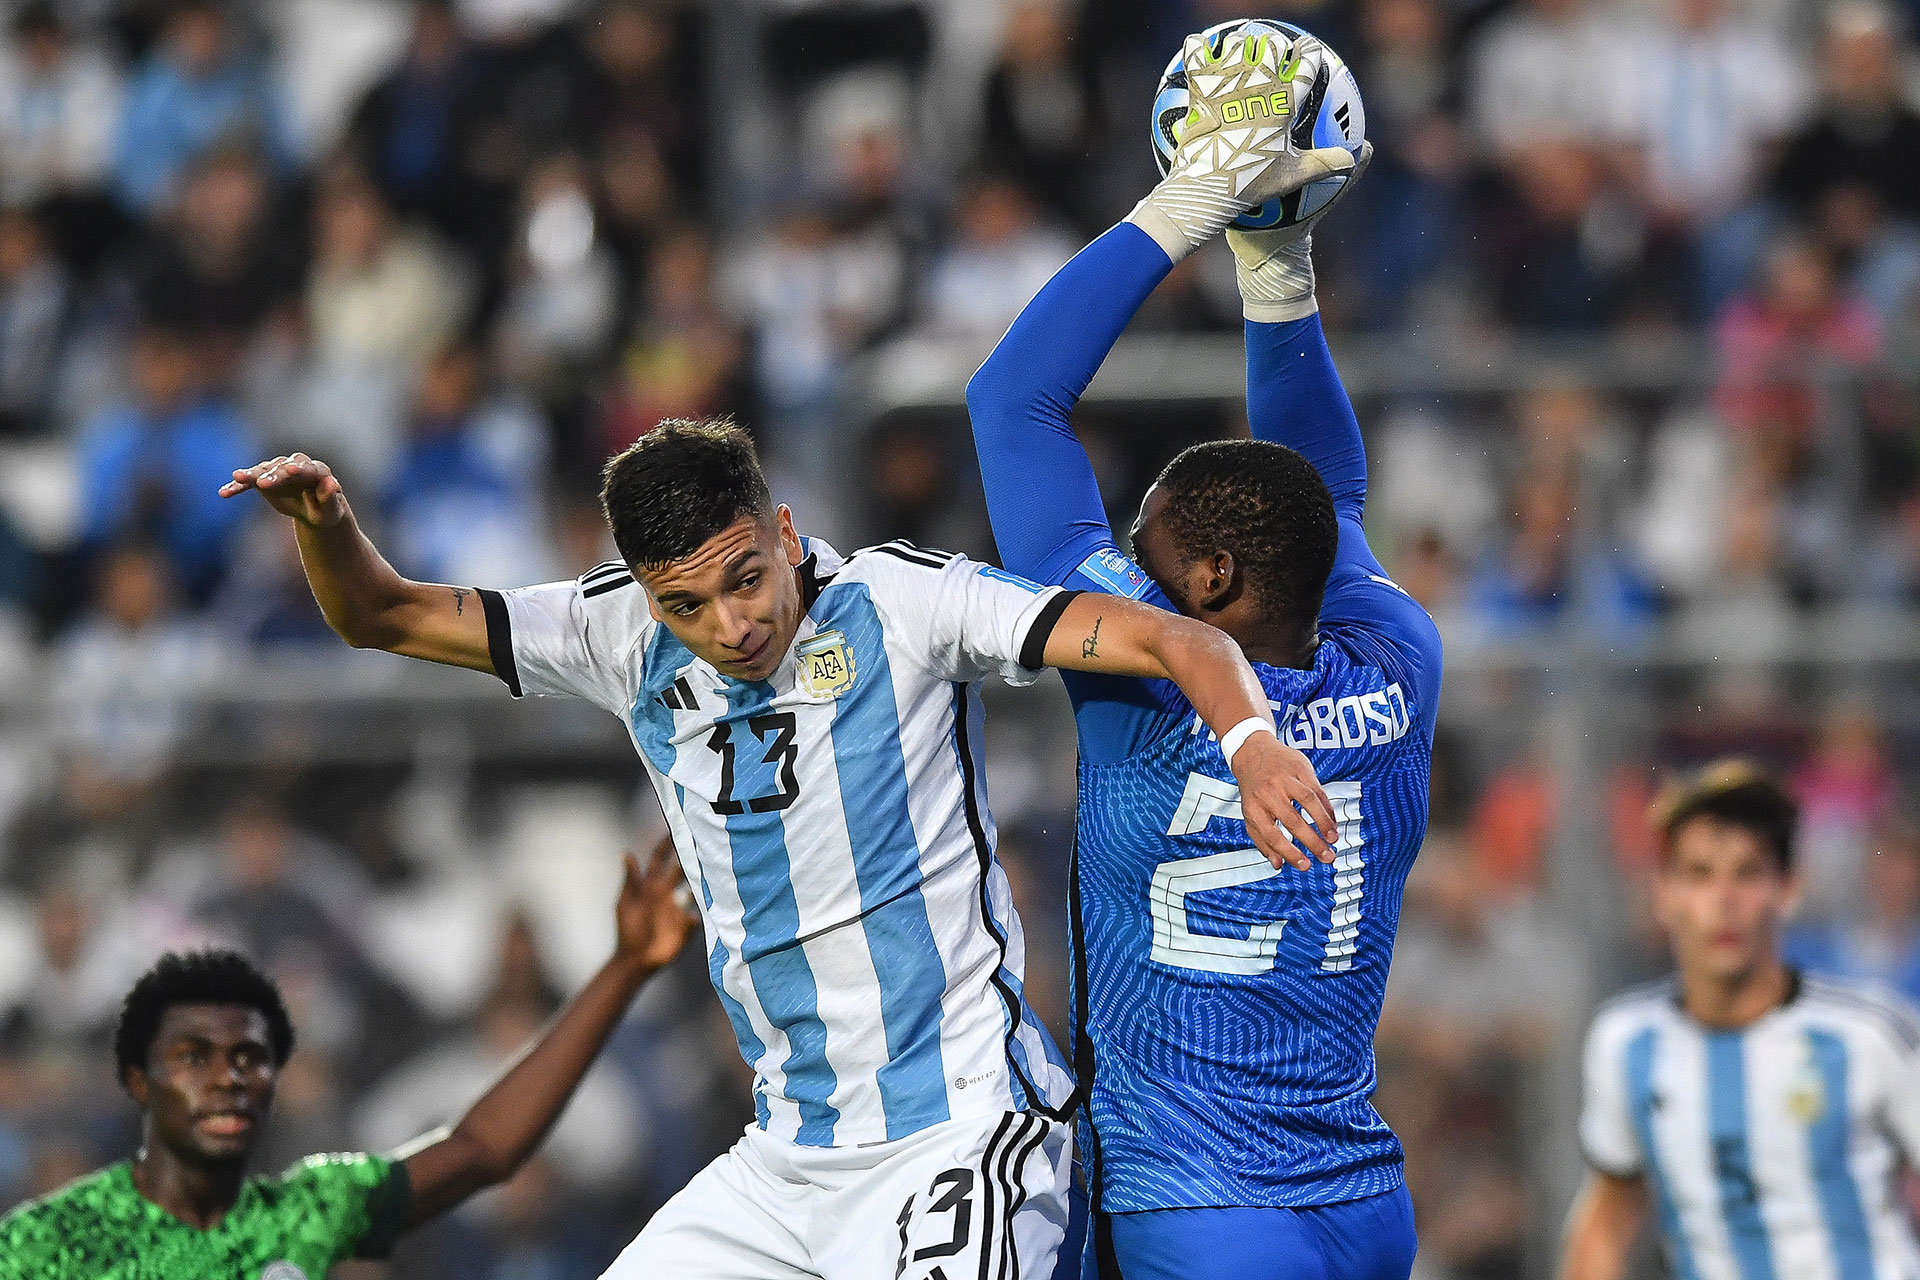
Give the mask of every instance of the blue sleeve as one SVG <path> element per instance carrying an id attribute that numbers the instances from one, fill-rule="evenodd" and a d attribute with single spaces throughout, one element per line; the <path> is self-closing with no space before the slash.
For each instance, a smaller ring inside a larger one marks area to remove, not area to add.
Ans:
<path id="1" fill-rule="evenodd" d="M 1124 222 L 1105 233 L 1068 262 L 1029 303 L 967 386 L 967 400 L 990 518 L 1003 564 L 1011 571 L 1038 582 L 1064 585 L 1097 550 L 1115 546 L 1094 471 L 1070 423 L 1073 408 L 1138 308 L 1172 269 L 1167 255 L 1140 229 Z M 1096 581 L 1080 584 L 1087 589 L 1113 591 L 1110 585 Z"/>
<path id="2" fill-rule="evenodd" d="M 967 387 L 967 399 L 994 537 L 1006 569 L 1034 581 L 1138 599 L 1169 610 L 1172 604 L 1115 543 L 1093 468 L 1071 426 L 1072 410 L 1138 308 L 1171 270 L 1171 261 L 1146 233 L 1124 222 L 1104 234 L 1063 266 L 1022 312 Z M 1172 683 L 1063 672 L 1075 709 L 1083 758 L 1097 764 L 1125 758 L 1192 713 L 1184 697 Z"/>
<path id="3" fill-rule="evenodd" d="M 1296 321 L 1274 324 L 1246 322 L 1248 420 L 1255 438 L 1285 445 L 1302 454 L 1322 476 L 1333 498 L 1339 529 L 1338 550 L 1321 609 L 1321 632 L 1401 682 L 1430 733 L 1442 674 L 1441 642 L 1436 627 L 1424 609 L 1389 579 L 1368 545 L 1363 526 L 1367 473 L 1364 443 L 1354 408 L 1337 372 L 1318 314 Z"/>

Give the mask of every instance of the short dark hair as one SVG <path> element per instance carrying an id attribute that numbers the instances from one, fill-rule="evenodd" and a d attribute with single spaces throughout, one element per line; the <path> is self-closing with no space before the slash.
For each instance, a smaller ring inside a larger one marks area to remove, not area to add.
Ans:
<path id="1" fill-rule="evenodd" d="M 728 418 L 708 420 L 668 419 L 608 462 L 603 473 L 602 506 L 621 556 L 628 565 L 659 566 L 687 557 L 708 540 L 743 516 L 765 517 L 773 514 L 772 500 L 750 435 Z"/>
<path id="2" fill-rule="evenodd" d="M 284 1065 L 294 1048 L 294 1029 L 278 986 L 243 955 L 223 948 L 163 955 L 135 984 L 126 997 L 115 1031 L 114 1044 L 118 1075 L 124 1085 L 132 1069 L 144 1069 L 166 1011 L 175 1006 L 199 1004 L 244 1006 L 259 1011 L 268 1023 L 269 1041 L 276 1067 Z"/>
<path id="3" fill-rule="evenodd" d="M 1198 444 L 1172 459 L 1156 482 L 1167 496 L 1162 513 L 1181 554 L 1197 560 L 1225 550 L 1244 568 L 1263 617 L 1280 626 L 1310 625 L 1318 614 L 1337 549 L 1337 520 L 1330 492 L 1315 468 L 1296 451 L 1270 441 L 1228 440 Z"/>
<path id="4" fill-rule="evenodd" d="M 1731 758 L 1711 763 L 1695 775 L 1666 789 L 1655 802 L 1653 817 L 1662 859 L 1670 859 L 1678 833 L 1689 823 L 1702 817 L 1746 831 L 1761 842 L 1783 875 L 1793 871 L 1799 806 L 1780 784 L 1750 760 Z"/>

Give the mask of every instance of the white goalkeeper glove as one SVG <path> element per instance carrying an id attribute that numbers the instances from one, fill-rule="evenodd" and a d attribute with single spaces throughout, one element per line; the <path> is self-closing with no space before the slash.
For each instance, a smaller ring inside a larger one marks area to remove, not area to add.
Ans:
<path id="1" fill-rule="evenodd" d="M 1212 49 L 1198 34 L 1187 38 L 1183 51 L 1190 105 L 1170 172 L 1128 217 L 1178 262 L 1247 211 L 1323 178 L 1350 171 L 1356 162 L 1352 153 L 1341 147 L 1299 150 L 1290 137 L 1299 77 L 1310 38 L 1288 41 L 1272 33 L 1248 34 L 1234 32 Z"/>
<path id="2" fill-rule="evenodd" d="M 1372 142 L 1363 142 L 1356 161 L 1342 185 L 1325 206 L 1292 226 L 1263 230 L 1250 230 L 1229 226 L 1225 236 L 1236 258 L 1236 273 L 1246 319 L 1275 324 L 1300 319 L 1317 311 L 1314 270 L 1311 255 L 1311 230 L 1353 189 L 1372 160 Z"/>

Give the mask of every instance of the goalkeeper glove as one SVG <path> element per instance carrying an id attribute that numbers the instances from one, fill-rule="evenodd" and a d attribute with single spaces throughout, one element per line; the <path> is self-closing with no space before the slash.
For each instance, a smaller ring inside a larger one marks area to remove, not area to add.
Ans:
<path id="1" fill-rule="evenodd" d="M 1172 167 L 1164 178 L 1127 218 L 1149 234 L 1176 263 L 1250 210 L 1320 179 L 1350 171 L 1356 162 L 1352 153 L 1341 147 L 1299 150 L 1290 137 L 1296 86 L 1306 55 L 1317 50 L 1319 43 L 1308 38 L 1285 42 L 1273 34 L 1230 34 L 1213 50 L 1201 36 L 1188 36 L 1183 51 L 1190 107 Z"/>
<path id="2" fill-rule="evenodd" d="M 1355 163 L 1332 198 L 1312 215 L 1290 226 L 1264 230 L 1248 230 L 1230 226 L 1225 234 L 1236 260 L 1236 273 L 1246 319 L 1273 324 L 1300 319 L 1317 311 L 1314 270 L 1311 255 L 1311 231 L 1356 185 L 1373 158 L 1372 142 L 1363 142 Z"/>

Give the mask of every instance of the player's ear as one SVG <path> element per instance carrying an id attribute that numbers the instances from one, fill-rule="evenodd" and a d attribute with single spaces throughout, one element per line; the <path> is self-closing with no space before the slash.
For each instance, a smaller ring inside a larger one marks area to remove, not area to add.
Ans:
<path id="1" fill-rule="evenodd" d="M 1205 575 L 1200 585 L 1199 602 L 1207 610 L 1217 610 L 1229 603 L 1234 589 L 1238 565 L 1230 552 L 1219 550 L 1204 565 Z"/>
<path id="2" fill-rule="evenodd" d="M 779 537 L 789 565 L 796 567 L 802 563 L 805 558 L 804 550 L 794 525 L 790 508 L 783 503 L 776 507 L 775 518 Z"/>
<path id="3" fill-rule="evenodd" d="M 132 1066 L 125 1071 L 122 1082 L 125 1090 L 138 1107 L 146 1108 L 151 1092 L 150 1082 L 145 1069 Z"/>
<path id="4" fill-rule="evenodd" d="M 1782 877 L 1782 893 L 1779 910 L 1779 919 L 1788 921 L 1797 915 L 1804 898 L 1804 882 L 1796 871 L 1786 871 Z"/>

